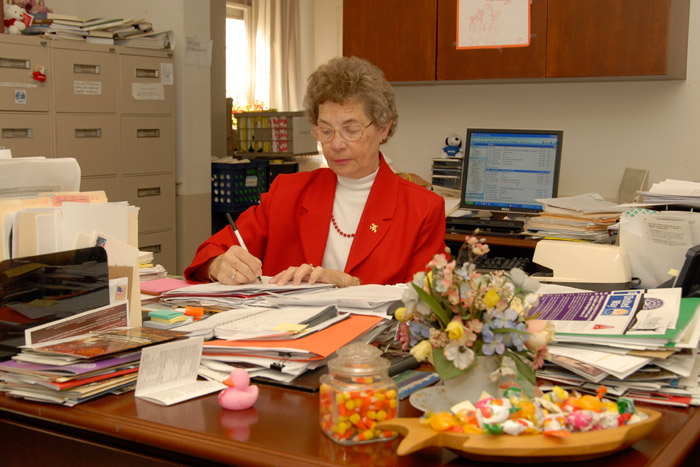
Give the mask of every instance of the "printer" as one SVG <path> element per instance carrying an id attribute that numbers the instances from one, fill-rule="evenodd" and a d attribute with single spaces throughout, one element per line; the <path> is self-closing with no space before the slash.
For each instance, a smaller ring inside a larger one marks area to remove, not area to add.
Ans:
<path id="1" fill-rule="evenodd" d="M 538 272 L 531 275 L 541 283 L 551 283 L 589 290 L 602 291 L 629 289 L 632 281 L 630 263 L 626 252 L 619 246 L 604 244 L 597 244 L 574 241 L 552 240 L 540 240 L 536 245 L 532 261 L 539 267 L 540 271 L 552 271 L 550 272 Z"/>

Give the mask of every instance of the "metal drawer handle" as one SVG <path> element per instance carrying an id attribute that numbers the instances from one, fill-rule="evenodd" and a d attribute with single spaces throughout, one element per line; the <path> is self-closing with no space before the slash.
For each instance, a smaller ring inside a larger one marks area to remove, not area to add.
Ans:
<path id="1" fill-rule="evenodd" d="M 156 138 L 160 137 L 160 130 L 158 129 L 137 129 L 137 138 Z"/>
<path id="2" fill-rule="evenodd" d="M 157 245 L 139 246 L 139 250 L 144 251 L 148 251 L 154 253 L 154 254 L 161 253 L 162 249 L 162 248 L 161 244 L 155 244 Z"/>
<path id="3" fill-rule="evenodd" d="M 148 188 L 142 188 L 137 190 L 137 197 L 139 197 L 160 196 L 161 192 L 161 191 L 160 187 L 152 187 Z"/>
<path id="4" fill-rule="evenodd" d="M 0 57 L 0 68 L 25 69 L 30 69 L 30 60 L 26 59 L 11 58 L 5 57 Z"/>
<path id="5" fill-rule="evenodd" d="M 31 128 L 2 128 L 2 138 L 32 138 L 32 134 L 33 132 Z"/>
<path id="6" fill-rule="evenodd" d="M 100 128 L 96 128 L 92 129 L 75 129 L 75 138 L 101 138 L 102 133 Z"/>
<path id="7" fill-rule="evenodd" d="M 159 70 L 155 69 L 150 69 L 136 68 L 135 73 L 137 78 L 155 78 L 155 79 L 159 78 Z"/>
<path id="8" fill-rule="evenodd" d="M 73 73 L 92 74 L 100 74 L 101 70 L 100 65 L 78 64 L 73 64 Z"/>

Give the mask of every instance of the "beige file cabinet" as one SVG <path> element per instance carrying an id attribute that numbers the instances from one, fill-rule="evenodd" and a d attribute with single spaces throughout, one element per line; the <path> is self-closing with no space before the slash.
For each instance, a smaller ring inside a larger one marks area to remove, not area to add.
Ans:
<path id="1" fill-rule="evenodd" d="M 173 173 L 175 168 L 174 151 L 174 119 L 170 116 L 122 116 L 120 124 L 120 138 L 122 150 L 121 164 L 122 173 L 127 174 L 157 173 L 164 172 Z"/>
<path id="2" fill-rule="evenodd" d="M 151 231 L 173 229 L 175 225 L 175 207 L 174 203 L 175 187 L 175 179 L 174 174 L 160 175 L 131 176 L 122 178 L 122 197 L 131 204 L 139 207 L 139 234 Z"/>
<path id="3" fill-rule="evenodd" d="M 172 83 L 172 60 L 167 52 L 138 49 L 131 49 L 121 48 L 120 53 L 120 67 L 119 113 L 124 114 L 161 114 L 172 115 L 174 107 L 174 87 Z"/>
<path id="4" fill-rule="evenodd" d="M 0 34 L 0 145 L 11 148 L 13 156 L 75 157 L 81 168 L 81 191 L 104 190 L 110 201 L 127 201 L 139 208 L 139 242 L 155 251 L 155 260 L 171 271 L 176 271 L 174 103 L 172 51 L 128 48 L 64 40 L 51 41 L 34 37 Z M 47 79 L 43 83 L 35 80 L 31 73 L 44 66 Z"/>
<path id="5" fill-rule="evenodd" d="M 56 157 L 75 157 L 80 166 L 82 177 L 112 175 L 117 176 L 118 136 L 118 131 L 116 115 L 93 115 L 58 113 L 55 118 L 56 128 Z"/>
<path id="6" fill-rule="evenodd" d="M 49 49 L 46 40 L 40 40 L 36 38 L 1 34 L 0 39 L 0 111 L 45 112 L 49 111 L 49 80 L 44 82 L 38 81 L 33 78 L 34 71 L 38 71 L 40 67 L 44 67 L 47 73 L 50 74 Z"/>
<path id="7" fill-rule="evenodd" d="M 54 63 L 54 108 L 55 112 L 108 113 L 115 113 L 117 108 L 118 58 L 114 47 L 98 51 L 86 50 L 87 44 L 78 43 L 72 47 L 83 47 L 76 49 L 68 49 L 70 43 L 55 41 L 53 53 Z"/>
<path id="8" fill-rule="evenodd" d="M 51 155 L 50 124 L 50 118 L 48 113 L 42 112 L 33 113 L 5 112 L 0 112 L 0 145 L 5 147 L 11 149 L 13 157 L 42 156 L 46 157 Z"/>

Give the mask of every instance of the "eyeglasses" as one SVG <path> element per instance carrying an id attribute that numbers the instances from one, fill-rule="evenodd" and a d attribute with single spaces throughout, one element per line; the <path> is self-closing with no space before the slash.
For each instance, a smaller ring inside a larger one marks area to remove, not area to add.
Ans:
<path id="1" fill-rule="evenodd" d="M 328 143 L 332 141 L 336 132 L 346 141 L 349 142 L 357 141 L 363 136 L 365 129 L 372 125 L 375 122 L 371 121 L 370 123 L 364 126 L 358 123 L 349 124 L 337 129 L 327 126 L 316 126 L 312 128 L 311 133 L 314 138 L 321 143 Z"/>

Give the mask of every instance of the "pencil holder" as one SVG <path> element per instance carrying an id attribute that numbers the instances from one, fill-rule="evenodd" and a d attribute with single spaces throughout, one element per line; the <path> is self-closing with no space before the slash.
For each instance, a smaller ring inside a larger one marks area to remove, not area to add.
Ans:
<path id="1" fill-rule="evenodd" d="M 329 362 L 329 374 L 321 376 L 320 399 L 320 421 L 323 432 L 336 442 L 343 445 L 353 445 L 393 439 L 397 436 L 397 432 L 375 429 L 376 422 L 398 417 L 397 384 L 388 374 L 390 361 L 381 357 L 381 351 L 371 345 L 360 343 L 352 343 L 338 350 L 338 356 Z"/>

